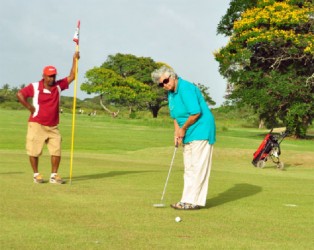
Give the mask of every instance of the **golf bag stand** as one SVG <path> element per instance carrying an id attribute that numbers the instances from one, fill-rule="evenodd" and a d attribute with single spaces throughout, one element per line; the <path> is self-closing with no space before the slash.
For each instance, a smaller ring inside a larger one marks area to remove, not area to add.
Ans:
<path id="1" fill-rule="evenodd" d="M 286 129 L 286 131 L 279 134 L 274 134 L 272 133 L 273 129 L 271 129 L 271 130 L 265 137 L 260 145 L 256 151 L 253 155 L 253 159 L 252 163 L 255 167 L 260 168 L 264 168 L 267 160 L 270 159 L 275 163 L 278 169 L 282 170 L 284 167 L 284 163 L 280 161 L 279 157 L 281 153 L 280 144 L 285 137 L 286 137 L 288 133 Z"/>

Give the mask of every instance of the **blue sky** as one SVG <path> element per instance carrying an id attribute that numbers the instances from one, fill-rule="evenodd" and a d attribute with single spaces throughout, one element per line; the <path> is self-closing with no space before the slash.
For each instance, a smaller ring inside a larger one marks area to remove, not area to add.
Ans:
<path id="1" fill-rule="evenodd" d="M 73 54 L 75 50 L 75 44 L 72 40 L 78 19 L 81 21 L 80 42 L 81 59 L 79 63 L 79 70 L 77 96 L 81 99 L 93 97 L 79 90 L 80 84 L 85 80 L 84 76 L 86 71 L 94 67 L 98 67 L 106 60 L 108 55 L 113 55 L 117 53 L 126 53 L 138 56 L 151 57 L 154 61 L 167 63 L 172 66 L 179 76 L 192 82 L 201 83 L 209 87 L 211 97 L 216 101 L 218 106 L 223 103 L 226 86 L 226 80 L 218 73 L 218 64 L 214 59 L 213 52 L 227 44 L 228 38 L 216 34 L 217 25 L 229 6 L 229 0 L 120 0 L 66 0 L 62 1 L 40 0 L 30 0 L 26 1 L 14 0 L 2 0 L 0 4 L 0 49 L 1 53 L 0 62 L 0 87 L 7 83 L 11 86 L 18 86 L 40 80 L 43 67 L 47 65 L 53 65 L 57 67 L 59 77 L 67 76 L 69 72 Z M 73 96 L 73 87 L 62 93 L 66 96 Z"/>

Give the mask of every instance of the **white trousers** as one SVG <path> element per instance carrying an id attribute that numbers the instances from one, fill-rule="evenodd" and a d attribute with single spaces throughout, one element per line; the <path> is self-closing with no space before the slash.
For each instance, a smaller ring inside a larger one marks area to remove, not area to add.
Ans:
<path id="1" fill-rule="evenodd" d="M 194 205 L 205 206 L 208 189 L 208 183 L 211 169 L 212 161 L 213 145 L 210 145 L 206 140 L 201 140 L 199 141 L 194 141 L 188 144 L 184 145 L 183 155 L 184 167 L 184 186 L 181 201 L 182 202 L 190 203 Z"/>

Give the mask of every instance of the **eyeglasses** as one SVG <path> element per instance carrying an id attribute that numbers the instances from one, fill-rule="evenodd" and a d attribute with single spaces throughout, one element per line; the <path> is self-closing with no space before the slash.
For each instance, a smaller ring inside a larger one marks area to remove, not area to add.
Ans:
<path id="1" fill-rule="evenodd" d="M 169 83 L 171 75 L 170 77 L 169 75 L 169 77 L 165 79 L 160 83 L 157 85 L 162 88 L 163 86 L 164 88 L 164 85 Z"/>

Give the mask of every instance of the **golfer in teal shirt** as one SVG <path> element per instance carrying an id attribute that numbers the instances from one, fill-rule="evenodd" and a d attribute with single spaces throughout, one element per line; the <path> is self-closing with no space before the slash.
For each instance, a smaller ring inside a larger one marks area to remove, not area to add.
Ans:
<path id="1" fill-rule="evenodd" d="M 200 140 L 207 140 L 209 144 L 214 144 L 216 139 L 215 138 L 215 125 L 214 118 L 207 104 L 198 87 L 191 83 L 182 79 L 183 78 L 178 78 L 178 82 L 176 90 L 168 92 L 168 99 L 170 112 L 170 116 L 178 123 L 179 127 L 183 127 L 186 122 L 191 115 L 199 114 L 197 121 L 189 126 L 189 127 L 186 131 L 183 141 L 184 144 L 189 143 L 193 141 Z"/>
<path id="2" fill-rule="evenodd" d="M 170 68 L 164 66 L 152 72 L 152 80 L 164 89 L 168 91 L 168 99 L 170 114 L 174 121 L 174 144 L 183 144 L 184 176 L 184 186 L 182 196 L 180 201 L 171 205 L 174 209 L 187 210 L 199 209 L 206 205 L 206 201 L 208 185 L 212 162 L 213 145 L 215 141 L 216 130 L 214 118 L 201 92 L 197 86 L 183 79 L 178 77 L 176 73 Z"/>

